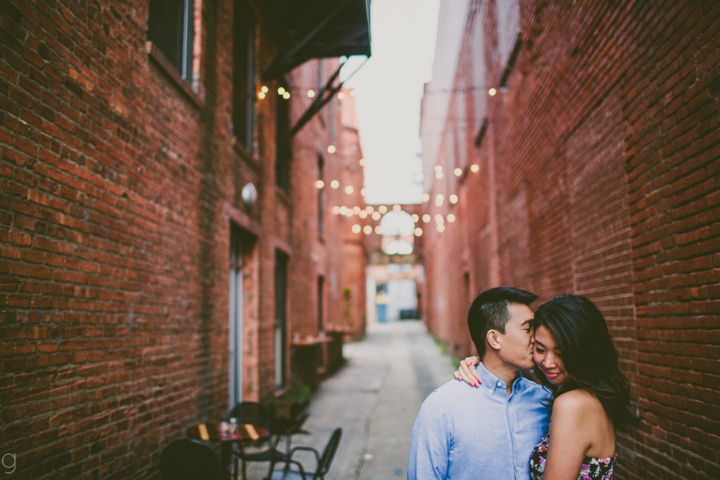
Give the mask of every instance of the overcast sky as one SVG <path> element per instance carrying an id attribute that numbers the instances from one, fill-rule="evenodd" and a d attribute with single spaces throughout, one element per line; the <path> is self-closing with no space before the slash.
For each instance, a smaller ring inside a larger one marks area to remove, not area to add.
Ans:
<path id="1" fill-rule="evenodd" d="M 367 204 L 388 203 L 421 203 L 422 184 L 417 176 L 423 171 L 420 154 L 419 123 L 423 84 L 431 80 L 440 0 L 372 0 L 371 23 L 372 57 L 345 85 L 354 88 L 360 127 L 361 142 L 365 159 L 366 195 Z M 363 59 L 351 58 L 343 70 L 343 75 L 349 75 Z"/>

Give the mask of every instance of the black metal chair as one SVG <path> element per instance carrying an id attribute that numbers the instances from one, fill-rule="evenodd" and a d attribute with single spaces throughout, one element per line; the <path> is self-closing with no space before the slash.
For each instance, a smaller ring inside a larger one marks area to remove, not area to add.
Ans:
<path id="1" fill-rule="evenodd" d="M 250 424 L 264 428 L 271 432 L 271 436 L 266 440 L 262 440 L 248 448 L 240 442 L 234 444 L 232 455 L 241 461 L 242 480 L 246 480 L 246 473 L 247 463 L 252 462 L 270 462 L 270 469 L 274 463 L 285 461 L 288 452 L 283 452 L 277 449 L 277 444 L 279 440 L 279 436 L 273 436 L 271 428 L 271 419 L 266 409 L 258 403 L 246 401 L 236 404 L 230 413 L 230 418 L 235 418 L 239 424 Z M 237 479 L 237 470 L 234 475 Z"/>
<path id="2" fill-rule="evenodd" d="M 327 475 L 337 450 L 342 434 L 342 428 L 336 428 L 333 432 L 323 452 L 322 457 L 315 448 L 307 447 L 295 447 L 291 449 L 286 459 L 282 462 L 272 462 L 271 471 L 276 463 L 284 463 L 284 468 L 280 470 L 275 470 L 271 472 L 268 478 L 271 480 L 324 480 L 325 475 Z M 308 473 L 300 462 L 293 459 L 294 454 L 299 451 L 308 451 L 314 454 L 316 463 L 316 470 L 312 473 Z M 297 467 L 297 470 L 291 469 L 291 465 Z"/>
<path id="3" fill-rule="evenodd" d="M 207 446 L 185 438 L 171 443 L 163 449 L 160 459 L 160 475 L 162 480 L 222 480 L 221 473 L 216 454 Z"/>

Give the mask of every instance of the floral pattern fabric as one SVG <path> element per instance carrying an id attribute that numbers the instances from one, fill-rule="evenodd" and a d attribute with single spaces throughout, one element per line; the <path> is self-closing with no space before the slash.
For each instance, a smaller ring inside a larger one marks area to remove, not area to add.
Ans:
<path id="1" fill-rule="evenodd" d="M 613 457 L 605 458 L 596 458 L 584 457 L 579 475 L 577 480 L 611 480 L 614 475 L 614 468 L 617 458 L 617 452 Z M 542 480 L 544 472 L 549 444 L 549 431 L 543 438 L 539 444 L 534 448 L 530 458 L 530 472 L 532 480 Z"/>

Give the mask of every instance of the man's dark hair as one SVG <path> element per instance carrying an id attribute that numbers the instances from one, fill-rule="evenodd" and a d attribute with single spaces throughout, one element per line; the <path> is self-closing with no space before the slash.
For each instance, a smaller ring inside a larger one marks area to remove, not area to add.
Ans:
<path id="1" fill-rule="evenodd" d="M 516 304 L 529 305 L 538 299 L 538 295 L 512 287 L 503 286 L 486 290 L 479 294 L 472 303 L 468 311 L 467 321 L 471 337 L 481 358 L 484 356 L 486 348 L 485 339 L 489 330 L 496 330 L 504 334 L 506 325 L 510 317 L 507 308 L 509 304 Z"/>

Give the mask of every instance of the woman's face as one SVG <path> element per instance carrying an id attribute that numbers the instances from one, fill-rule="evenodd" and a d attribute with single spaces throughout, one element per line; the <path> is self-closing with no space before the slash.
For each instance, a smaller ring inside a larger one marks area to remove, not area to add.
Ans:
<path id="1" fill-rule="evenodd" d="M 540 326 L 535 330 L 533 359 L 535 363 L 541 372 L 544 374 L 548 381 L 554 385 L 558 386 L 566 382 L 569 378 L 564 366 L 562 359 L 562 353 L 556 345 L 553 337 L 549 330 L 544 326 Z"/>

